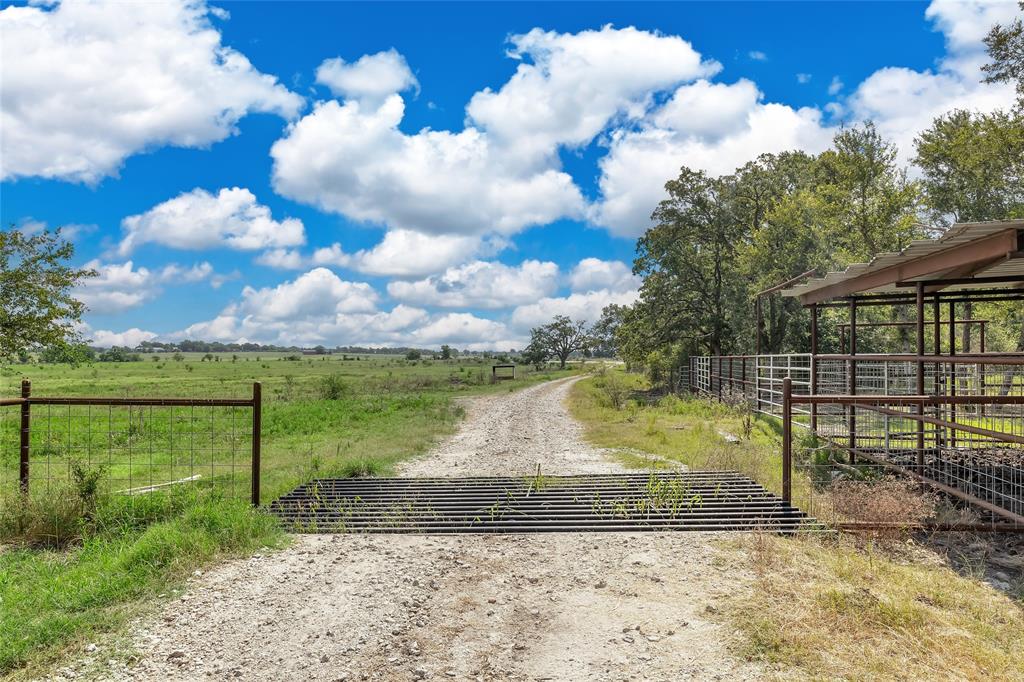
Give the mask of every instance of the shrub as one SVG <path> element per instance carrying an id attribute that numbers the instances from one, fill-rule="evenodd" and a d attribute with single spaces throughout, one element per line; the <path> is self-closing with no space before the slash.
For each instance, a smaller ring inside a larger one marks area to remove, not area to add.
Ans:
<path id="1" fill-rule="evenodd" d="M 726 405 L 740 418 L 741 422 L 744 440 L 749 440 L 751 436 L 753 427 L 753 407 L 745 392 L 741 390 L 730 387 L 725 387 L 722 392 L 721 396 L 722 402 Z"/>
<path id="2" fill-rule="evenodd" d="M 600 371 L 595 379 L 595 384 L 600 391 L 604 402 L 609 406 L 617 410 L 622 409 L 626 402 L 630 393 L 630 388 L 623 376 L 619 373 L 614 371 L 608 372 Z"/>
<path id="3" fill-rule="evenodd" d="M 831 487 L 830 494 L 833 508 L 841 520 L 894 525 L 890 527 L 872 531 L 873 536 L 880 539 L 896 539 L 905 534 L 910 527 L 924 523 L 935 514 L 936 499 L 933 494 L 921 492 L 919 486 L 913 482 L 890 477 L 871 481 L 839 480 Z"/>
<path id="4" fill-rule="evenodd" d="M 19 495 L 6 501 L 0 509 L 0 540 L 32 547 L 58 549 L 80 540 L 84 534 L 93 529 L 100 501 L 100 483 L 105 473 L 105 468 L 90 466 L 80 461 L 73 461 L 70 465 L 70 483 L 51 487 L 42 494 Z"/>
<path id="5" fill-rule="evenodd" d="M 18 495 L 12 499 L 6 500 L 0 510 L 0 538 L 5 542 L 37 548 L 58 549 L 82 538 L 83 523 L 81 506 L 69 486 L 52 489 L 45 495 Z"/>
<path id="6" fill-rule="evenodd" d="M 336 374 L 321 377 L 320 384 L 320 397 L 325 400 L 338 400 L 346 396 L 349 392 L 349 386 L 340 375 Z"/>

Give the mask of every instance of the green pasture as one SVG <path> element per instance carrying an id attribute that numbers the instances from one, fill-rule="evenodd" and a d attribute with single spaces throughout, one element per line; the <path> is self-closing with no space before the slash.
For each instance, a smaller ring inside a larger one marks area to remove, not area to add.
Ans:
<path id="1" fill-rule="evenodd" d="M 532 367 L 517 367 L 517 379 L 492 382 L 491 360 L 483 358 L 408 361 L 402 356 L 346 355 L 303 356 L 285 353 L 248 353 L 213 355 L 191 353 L 176 361 L 171 354 L 142 355 L 142 361 L 92 364 L 79 366 L 32 364 L 3 369 L 1 396 L 15 397 L 23 377 L 31 382 L 33 395 L 60 397 L 137 397 L 250 398 L 254 381 L 262 383 L 263 403 L 261 478 L 265 499 L 271 499 L 309 477 L 358 473 L 390 474 L 396 462 L 422 452 L 437 437 L 451 431 L 462 412 L 455 398 L 484 392 L 512 390 L 536 381 L 563 376 L 576 370 L 536 370 Z M 31 453 L 32 489 L 47 493 L 67 479 L 73 464 L 101 470 L 104 491 L 126 491 L 190 479 L 190 484 L 216 487 L 242 499 L 249 494 L 252 410 L 246 407 L 124 407 L 35 405 L 32 410 Z M 17 489 L 20 417 L 17 407 L 0 407 L 0 494 L 9 496 Z"/>

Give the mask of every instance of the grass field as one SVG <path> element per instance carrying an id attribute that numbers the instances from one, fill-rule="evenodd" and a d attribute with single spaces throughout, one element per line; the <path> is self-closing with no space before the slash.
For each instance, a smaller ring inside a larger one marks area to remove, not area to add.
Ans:
<path id="1" fill-rule="evenodd" d="M 58 663 L 64 654 L 95 638 L 118 630 L 134 615 L 157 608 L 194 570 L 220 558 L 280 544 L 284 539 L 274 519 L 248 507 L 248 408 L 234 415 L 234 432 L 197 447 L 182 435 L 228 429 L 233 419 L 222 414 L 211 425 L 177 409 L 93 411 L 35 407 L 33 411 L 32 503 L 25 505 L 16 494 L 18 408 L 0 408 L 0 469 L 7 493 L 0 502 L 0 672 L 29 676 Z M 396 463 L 425 451 L 438 438 L 454 430 L 462 412 L 455 398 L 491 391 L 509 391 L 537 381 L 564 376 L 576 370 L 538 372 L 520 366 L 517 380 L 491 384 L 489 359 L 411 362 L 394 356 L 301 356 L 261 353 L 203 361 L 201 354 L 188 354 L 179 362 L 164 354 L 128 363 L 97 363 L 82 366 L 26 365 L 2 370 L 0 396 L 16 396 L 22 376 L 30 379 L 34 396 L 248 397 L 256 380 L 263 384 L 262 481 L 265 502 L 312 477 L 392 474 Z M 187 466 L 206 475 L 194 482 L 135 496 L 103 494 L 112 489 L 181 477 L 183 451 L 209 458 Z M 78 462 L 100 477 L 99 499 L 83 519 L 80 487 L 68 482 L 68 471 Z M 68 544 L 60 549 L 39 549 L 57 539 Z M 227 456 L 236 456 L 233 477 Z M 129 450 L 135 456 L 130 465 L 123 460 Z"/>
<path id="2" fill-rule="evenodd" d="M 737 633 L 736 654 L 770 664 L 777 679 L 901 679 L 1024 680 L 1024 589 L 1013 599 L 974 576 L 957 574 L 942 557 L 904 535 L 883 539 L 828 534 L 788 538 L 756 534 L 723 542 L 732 569 L 741 568 L 756 576 L 746 591 L 731 596 L 728 606 L 717 615 Z M 767 417 L 753 420 L 746 435 L 743 414 L 718 403 L 694 398 L 649 397 L 643 376 L 604 373 L 576 384 L 570 396 L 572 413 L 584 423 L 589 441 L 616 450 L 624 464 L 642 469 L 674 460 L 695 468 L 733 469 L 745 472 L 775 491 L 780 487 L 781 467 L 777 421 Z M 811 495 L 811 478 L 797 475 L 794 480 L 794 500 L 799 505 Z M 742 436 L 734 443 L 725 434 Z M 615 397 L 624 389 L 629 397 Z"/>
<path id="3" fill-rule="evenodd" d="M 452 397 L 496 390 L 510 390 L 558 374 L 517 367 L 517 379 L 491 384 L 491 360 L 411 361 L 392 356 L 304 356 L 242 353 L 204 362 L 201 354 L 187 354 L 177 363 L 168 354 L 152 355 L 140 362 L 98 363 L 73 368 L 57 365 L 25 365 L 4 370 L 0 395 L 17 396 L 21 378 L 30 379 L 34 396 L 249 398 L 255 380 L 263 385 L 262 487 L 268 500 L 312 475 L 341 475 L 361 470 L 379 474 L 388 473 L 395 462 L 422 451 L 438 435 L 451 430 L 461 414 Z M 212 483 L 243 498 L 248 494 L 251 416 L 250 408 L 121 408 L 37 406 L 32 413 L 32 484 L 44 490 L 49 480 L 67 480 L 70 463 L 80 462 L 103 470 L 103 479 L 116 489 L 135 488 L 199 475 L 198 483 Z M 0 408 L 0 496 L 12 494 L 17 483 L 19 414 L 17 408 Z"/>
<path id="4" fill-rule="evenodd" d="M 748 415 L 717 402 L 677 396 L 649 396 L 644 376 L 609 370 L 575 385 L 570 396 L 570 408 L 573 415 L 586 425 L 588 439 L 600 446 L 613 449 L 625 465 L 639 468 L 662 467 L 673 461 L 695 469 L 725 469 L 743 472 L 777 494 L 782 488 L 781 429 L 779 420 L 759 414 Z M 812 493 L 807 476 L 794 476 L 794 502 L 806 508 L 811 503 Z M 609 394 L 617 389 L 630 396 L 617 408 Z M 812 442 L 806 432 L 796 431 L 794 436 L 798 445 Z"/>

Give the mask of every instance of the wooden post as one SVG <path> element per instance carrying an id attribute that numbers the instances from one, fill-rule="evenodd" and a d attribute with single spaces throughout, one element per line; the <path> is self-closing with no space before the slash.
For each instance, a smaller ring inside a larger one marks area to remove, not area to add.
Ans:
<path id="1" fill-rule="evenodd" d="M 252 505 L 257 508 L 260 504 L 260 472 L 262 405 L 261 382 L 253 382 L 252 428 L 251 493 Z"/>
<path id="2" fill-rule="evenodd" d="M 782 411 L 783 427 L 782 437 L 783 441 L 782 464 L 782 498 L 785 503 L 792 503 L 792 483 L 791 479 L 792 469 L 792 406 L 791 402 L 792 392 L 792 380 L 788 376 L 783 379 Z"/>
<path id="3" fill-rule="evenodd" d="M 29 491 L 30 471 L 30 451 L 31 417 L 30 404 L 28 400 L 31 394 L 31 382 L 25 378 L 21 384 L 21 397 L 26 401 L 21 404 L 19 481 L 20 489 L 22 493 L 27 495 Z"/>

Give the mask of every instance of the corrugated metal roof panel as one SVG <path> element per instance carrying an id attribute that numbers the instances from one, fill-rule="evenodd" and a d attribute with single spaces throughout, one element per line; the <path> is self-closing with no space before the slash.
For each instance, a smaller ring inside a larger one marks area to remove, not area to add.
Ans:
<path id="1" fill-rule="evenodd" d="M 1024 219 L 957 224 L 947 230 L 941 237 L 934 239 L 914 240 L 900 252 L 884 252 L 877 255 L 868 263 L 853 263 L 843 271 L 834 271 L 781 291 L 783 296 L 798 297 L 828 286 L 897 265 L 911 262 L 917 259 L 974 242 L 1010 229 L 1024 229 Z M 1024 275 L 1024 259 L 1016 259 L 999 263 L 979 274 L 985 276 Z M 870 289 L 871 293 L 899 290 L 893 283 Z M 1003 286 L 1014 286 L 1010 283 Z"/>

